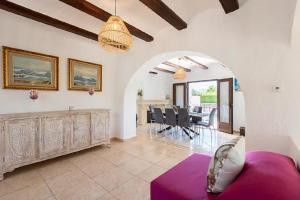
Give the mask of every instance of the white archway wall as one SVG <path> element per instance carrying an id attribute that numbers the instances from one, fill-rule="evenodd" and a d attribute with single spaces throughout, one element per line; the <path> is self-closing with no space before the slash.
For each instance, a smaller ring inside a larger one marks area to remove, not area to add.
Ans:
<path id="1" fill-rule="evenodd" d="M 166 97 L 166 95 L 172 95 L 172 77 L 170 74 L 164 73 L 159 73 L 155 75 L 153 74 L 148 73 L 139 80 L 137 84 L 138 88 L 143 90 L 143 95 L 142 99 L 145 100 L 164 100 Z"/>
<path id="2" fill-rule="evenodd" d="M 154 96 L 161 99 L 166 98 L 160 93 L 169 94 L 168 92 L 172 92 L 172 84 L 180 82 L 181 81 L 174 81 L 171 75 L 165 74 L 159 74 L 163 77 L 152 76 L 148 74 L 148 71 L 158 64 L 164 62 L 166 58 L 171 59 L 169 58 L 180 57 L 191 54 L 201 57 L 208 57 L 200 53 L 183 51 L 179 51 L 177 52 L 172 52 L 157 56 L 149 61 L 136 72 L 131 79 L 126 89 L 125 96 L 126 94 L 124 105 L 125 109 L 124 116 L 125 121 L 124 122 L 125 129 L 129 134 L 124 135 L 124 139 L 127 139 L 131 137 L 135 136 L 136 131 L 136 127 L 133 123 L 132 119 L 135 119 L 136 109 L 136 94 L 138 89 L 141 89 L 141 81 L 143 84 L 145 89 L 149 90 L 154 93 L 158 92 L 157 96 L 152 94 L 150 99 L 154 99 Z M 186 73 L 188 74 L 185 82 L 189 81 L 193 81 L 214 79 L 218 79 L 234 77 L 234 74 L 226 67 L 220 64 L 216 60 L 216 63 L 209 66 L 209 70 L 193 69 L 191 73 Z M 234 91 L 234 105 L 233 109 L 234 115 L 234 130 L 238 131 L 241 126 L 246 126 L 245 104 L 244 100 L 244 96 L 242 92 L 238 91 Z M 153 82 L 158 81 L 155 83 Z"/>
<path id="3" fill-rule="evenodd" d="M 282 93 L 272 93 L 272 86 L 281 85 L 284 80 L 282 74 L 283 66 L 285 66 L 290 46 L 290 38 L 295 4 L 296 0 L 253 0 L 245 2 L 240 10 L 229 15 L 224 15 L 221 9 L 215 10 L 211 10 L 201 13 L 188 22 L 189 26 L 187 29 L 179 32 L 169 28 L 157 34 L 153 43 L 146 44 L 137 40 L 132 50 L 126 55 L 120 57 L 118 62 L 122 63 L 123 68 L 119 71 L 119 80 L 121 84 L 119 89 L 119 97 L 125 96 L 119 110 L 123 111 L 124 108 L 130 109 L 130 103 L 127 98 L 127 91 L 125 89 L 128 84 L 134 84 L 129 82 L 135 72 L 148 60 L 154 57 L 153 65 L 155 62 L 155 55 L 161 54 L 165 52 L 172 52 L 180 50 L 187 50 L 195 52 L 202 52 L 215 58 L 221 61 L 232 70 L 234 74 L 238 77 L 242 86 L 245 96 L 247 116 L 247 150 L 256 149 L 270 150 L 285 153 L 289 151 L 289 134 L 287 123 L 283 123 L 283 114 L 286 107 L 282 102 Z M 126 116 L 126 112 L 120 113 L 123 126 L 121 129 L 121 137 L 126 138 L 134 136 L 135 131 L 135 127 L 130 127 L 132 123 Z"/>
<path id="4" fill-rule="evenodd" d="M 135 121 L 136 109 L 136 102 L 137 98 L 136 93 L 139 88 L 141 81 L 146 77 L 148 73 L 153 67 L 158 65 L 164 61 L 168 60 L 172 58 L 181 57 L 187 55 L 209 58 L 208 56 L 200 53 L 187 51 L 174 51 L 176 52 L 171 52 L 160 54 L 149 60 L 140 67 L 133 75 L 125 89 L 124 96 L 123 125 L 122 139 L 128 139 L 132 137 L 136 136 L 136 125 Z M 172 87 L 172 76 L 171 79 L 168 80 L 170 85 L 166 87 Z"/>

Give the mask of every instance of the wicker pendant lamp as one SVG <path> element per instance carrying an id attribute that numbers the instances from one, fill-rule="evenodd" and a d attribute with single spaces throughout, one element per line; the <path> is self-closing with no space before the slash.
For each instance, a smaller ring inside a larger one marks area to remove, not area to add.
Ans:
<path id="1" fill-rule="evenodd" d="M 186 79 L 186 71 L 182 68 L 177 68 L 177 69 L 174 75 L 173 76 L 174 79 L 177 80 L 182 80 Z M 179 60 L 179 65 L 182 66 L 181 60 L 182 61 L 180 57 Z"/>
<path id="2" fill-rule="evenodd" d="M 186 77 L 186 71 L 185 73 L 184 69 L 180 68 L 179 69 L 178 68 L 173 76 L 174 79 L 177 80 L 184 80 Z"/>
<path id="3" fill-rule="evenodd" d="M 128 50 L 131 46 L 132 42 L 132 37 L 126 26 L 123 21 L 120 17 L 116 16 L 116 0 L 115 1 L 115 15 L 110 16 L 108 20 L 103 27 L 102 27 L 98 36 L 98 41 L 101 46 L 106 50 L 112 52 L 124 52 Z"/>

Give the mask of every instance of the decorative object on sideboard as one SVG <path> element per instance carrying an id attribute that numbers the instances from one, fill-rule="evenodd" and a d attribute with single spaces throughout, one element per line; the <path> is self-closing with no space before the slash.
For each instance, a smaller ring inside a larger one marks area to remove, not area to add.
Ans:
<path id="1" fill-rule="evenodd" d="M 32 89 L 31 91 L 30 89 L 29 95 L 30 99 L 35 100 L 39 99 L 38 98 L 38 91 L 34 89 Z"/>
<path id="2" fill-rule="evenodd" d="M 68 65 L 69 73 L 69 78 L 68 76 L 69 82 L 69 90 L 74 90 L 87 91 L 91 88 L 94 88 L 94 91 L 102 91 L 102 65 L 83 61 L 73 59 L 69 58 L 69 67 Z"/>
<path id="3" fill-rule="evenodd" d="M 3 87 L 6 89 L 25 89 L 30 90 L 34 89 L 43 90 L 58 90 L 58 72 L 59 58 L 55 56 L 47 55 L 18 49 L 7 47 L 3 47 Z"/>
<path id="4" fill-rule="evenodd" d="M 132 42 L 132 37 L 125 24 L 121 18 L 116 15 L 116 0 L 115 1 L 115 15 L 110 16 L 108 20 L 103 27 L 102 27 L 100 32 L 98 38 L 99 43 L 105 50 L 113 52 L 124 52 L 128 50 L 131 46 Z"/>
<path id="5" fill-rule="evenodd" d="M 88 92 L 90 96 L 94 95 L 95 91 L 96 90 L 92 87 L 90 88 L 89 88 Z"/>

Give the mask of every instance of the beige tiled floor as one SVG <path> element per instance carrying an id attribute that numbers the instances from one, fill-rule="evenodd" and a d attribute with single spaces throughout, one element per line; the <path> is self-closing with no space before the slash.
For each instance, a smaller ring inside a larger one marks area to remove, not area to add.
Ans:
<path id="1" fill-rule="evenodd" d="M 199 152 L 212 153 L 218 145 L 231 138 L 227 135 L 222 133 L 217 133 L 216 141 L 212 142 L 210 135 L 205 136 L 205 134 L 191 142 L 185 135 L 175 138 L 169 135 L 149 135 L 144 126 L 138 129 L 139 134 L 136 138 L 123 142 L 113 142 L 111 148 L 99 147 L 48 161 L 21 168 L 5 175 L 4 181 L 0 182 L 0 200 L 106 200 L 148 200 L 150 197 L 149 189 L 151 180 L 157 177 L 195 151 Z"/>

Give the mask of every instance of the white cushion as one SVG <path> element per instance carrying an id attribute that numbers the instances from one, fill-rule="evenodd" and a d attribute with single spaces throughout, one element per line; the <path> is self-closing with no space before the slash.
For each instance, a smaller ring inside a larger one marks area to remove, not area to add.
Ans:
<path id="1" fill-rule="evenodd" d="M 238 174 L 242 171 L 245 161 L 245 141 L 243 137 L 239 137 L 232 140 L 220 146 L 215 153 L 210 163 L 208 172 L 207 183 L 207 191 L 211 193 L 219 193 L 225 190 L 228 185 L 231 184 Z"/>

